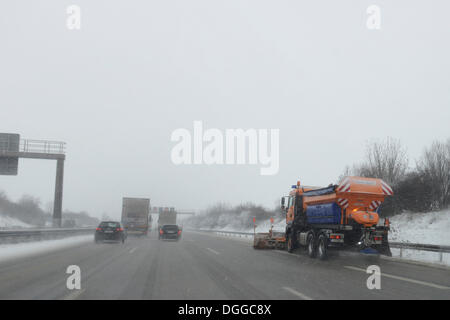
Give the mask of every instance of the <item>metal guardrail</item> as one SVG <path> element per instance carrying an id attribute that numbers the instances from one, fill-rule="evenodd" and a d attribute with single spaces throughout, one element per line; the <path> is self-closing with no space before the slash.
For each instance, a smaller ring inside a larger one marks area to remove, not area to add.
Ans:
<path id="1" fill-rule="evenodd" d="M 411 249 L 427 251 L 440 252 L 450 253 L 450 246 L 439 245 L 423 244 L 416 243 L 400 242 L 390 242 L 389 245 L 395 248 L 410 249 Z"/>
<path id="2" fill-rule="evenodd" d="M 208 232 L 215 233 L 231 234 L 242 235 L 254 235 L 254 233 L 252 232 L 246 232 L 230 231 L 214 230 L 196 229 L 191 229 L 194 231 Z"/>
<path id="3" fill-rule="evenodd" d="M 93 227 L 88 227 L 86 228 L 60 228 L 38 229 L 28 229 L 6 230 L 0 230 L 0 243 L 13 243 L 31 241 L 47 240 L 67 237 L 76 235 L 91 234 L 96 229 Z"/>
<path id="4" fill-rule="evenodd" d="M 423 244 L 416 243 L 400 242 L 389 242 L 390 247 L 392 248 L 396 248 L 400 249 L 399 257 L 403 257 L 403 250 L 409 249 L 410 250 L 424 251 L 435 252 L 439 253 L 439 262 L 443 262 L 443 253 L 450 253 L 450 246 L 441 245 Z"/>
<path id="5" fill-rule="evenodd" d="M 441 245 L 425 244 L 414 243 L 404 242 L 389 242 L 390 247 L 400 249 L 400 257 L 404 256 L 403 255 L 403 250 L 407 250 L 407 249 L 411 250 L 424 251 L 435 252 L 439 253 L 439 262 L 443 262 L 443 253 L 450 253 L 450 246 Z M 243 235 L 250 236 L 254 234 L 253 232 L 241 232 L 233 231 L 211 230 L 198 229 L 195 231 L 209 232 L 221 234 Z"/>

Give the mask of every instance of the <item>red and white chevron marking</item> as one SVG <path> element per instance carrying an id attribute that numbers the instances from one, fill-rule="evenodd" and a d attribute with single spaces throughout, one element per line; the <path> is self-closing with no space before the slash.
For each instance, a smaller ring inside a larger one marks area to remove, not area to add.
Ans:
<path id="1" fill-rule="evenodd" d="M 350 180 L 348 177 L 344 179 L 341 183 L 337 189 L 338 191 L 342 192 L 346 192 L 350 191 Z"/>
<path id="2" fill-rule="evenodd" d="M 343 208 L 345 209 L 346 208 L 349 206 L 348 199 L 344 199 L 340 198 L 338 199 L 337 200 L 338 204 Z"/>
<path id="3" fill-rule="evenodd" d="M 376 200 L 372 201 L 369 207 L 370 210 L 374 210 L 379 206 L 381 205 L 382 201 L 381 201 Z"/>
<path id="4" fill-rule="evenodd" d="M 389 195 L 393 195 L 393 191 L 392 188 L 383 181 L 381 181 L 381 183 L 382 189 L 384 194 Z"/>

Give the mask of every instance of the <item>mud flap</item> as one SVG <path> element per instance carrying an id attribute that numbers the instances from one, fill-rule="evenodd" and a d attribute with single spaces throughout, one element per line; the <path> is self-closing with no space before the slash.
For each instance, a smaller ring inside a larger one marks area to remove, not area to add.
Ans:
<path id="1" fill-rule="evenodd" d="M 386 255 L 387 256 L 392 257 L 392 253 L 390 249 L 388 238 L 388 233 L 389 232 L 385 231 L 382 241 L 382 243 L 380 247 L 380 254 Z"/>
<path id="2" fill-rule="evenodd" d="M 378 249 L 379 253 L 387 256 L 392 257 L 392 255 L 389 244 L 387 243 L 383 243 Z"/>
<path id="3" fill-rule="evenodd" d="M 392 255 L 389 244 L 390 243 L 386 242 L 383 241 L 381 245 L 377 245 L 372 248 L 378 252 L 376 253 L 380 253 L 379 254 L 387 256 L 392 257 Z"/>

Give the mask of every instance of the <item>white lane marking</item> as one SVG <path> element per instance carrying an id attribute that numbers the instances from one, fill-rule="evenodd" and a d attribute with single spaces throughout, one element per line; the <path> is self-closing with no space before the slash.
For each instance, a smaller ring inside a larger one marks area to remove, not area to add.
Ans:
<path id="1" fill-rule="evenodd" d="M 299 297 L 304 300 L 313 300 L 313 299 L 304 294 L 299 292 L 296 290 L 289 287 L 281 287 L 285 290 Z"/>
<path id="2" fill-rule="evenodd" d="M 428 282 L 412 279 L 394 275 L 388 274 L 381 272 L 381 276 L 384 277 L 400 280 L 425 286 L 433 287 L 434 288 L 446 290 L 450 289 L 450 287 L 440 285 Z M 350 266 L 343 266 L 346 268 L 351 270 L 360 271 L 366 273 L 366 269 Z"/>
<path id="3" fill-rule="evenodd" d="M 134 253 L 132 252 L 136 251 L 137 248 L 135 248 L 137 247 L 133 248 L 128 252 L 130 253 Z"/>
<path id="4" fill-rule="evenodd" d="M 75 290 L 71 293 L 64 297 L 63 296 L 63 300 L 76 300 L 85 290 L 86 289 L 81 289 L 79 290 Z"/>
<path id="5" fill-rule="evenodd" d="M 221 254 L 220 253 L 210 248 L 205 248 L 208 250 L 213 253 L 217 255 Z"/>

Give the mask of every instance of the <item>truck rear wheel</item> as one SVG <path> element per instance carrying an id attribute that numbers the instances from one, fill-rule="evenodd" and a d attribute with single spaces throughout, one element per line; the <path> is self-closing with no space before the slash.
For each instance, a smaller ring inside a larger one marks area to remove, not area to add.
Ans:
<path id="1" fill-rule="evenodd" d="M 317 250 L 318 258 L 322 260 L 325 260 L 327 257 L 327 253 L 328 241 L 327 237 L 323 234 L 321 234 L 318 239 L 317 246 Z"/>
<path id="2" fill-rule="evenodd" d="M 313 233 L 310 233 L 307 237 L 307 248 L 308 256 L 311 258 L 315 258 L 316 254 L 316 251 L 315 238 Z"/>

